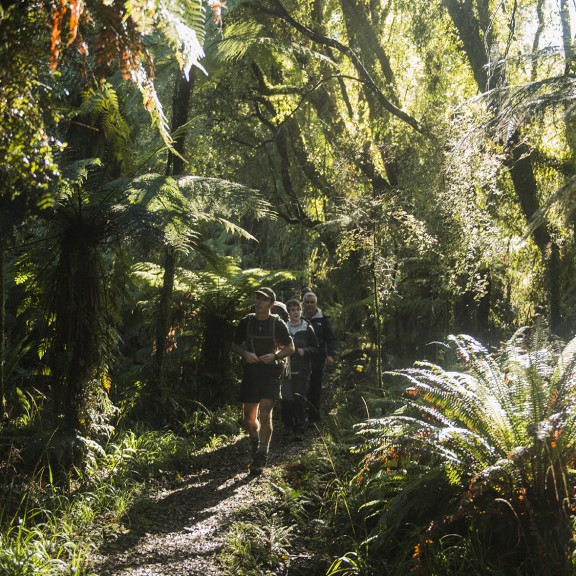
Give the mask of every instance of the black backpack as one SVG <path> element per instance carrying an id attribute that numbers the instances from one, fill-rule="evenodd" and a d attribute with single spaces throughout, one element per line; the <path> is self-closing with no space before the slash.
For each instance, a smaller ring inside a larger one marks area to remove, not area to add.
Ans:
<path id="1" fill-rule="evenodd" d="M 248 314 L 248 319 L 246 341 L 252 352 L 255 352 L 254 340 L 259 338 L 266 339 L 270 339 L 270 332 L 262 337 L 255 333 L 254 326 L 255 313 Z M 270 331 L 274 346 L 274 350 L 276 350 L 278 346 L 275 335 L 276 331 L 276 325 L 278 321 L 282 321 L 282 318 L 276 314 L 271 314 L 269 318 L 269 322 L 272 322 Z M 283 357 L 283 358 L 275 360 L 275 364 L 281 367 L 282 373 L 282 377 L 289 377 L 290 371 L 290 364 L 289 357 Z"/>

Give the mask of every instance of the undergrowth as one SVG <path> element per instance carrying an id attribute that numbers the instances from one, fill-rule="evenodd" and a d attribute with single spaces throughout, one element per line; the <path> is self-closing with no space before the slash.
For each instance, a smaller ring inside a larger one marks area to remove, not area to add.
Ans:
<path id="1" fill-rule="evenodd" d="M 298 454 L 285 460 L 281 465 L 268 471 L 261 489 L 268 493 L 237 513 L 235 521 L 231 524 L 220 558 L 227 574 L 245 576 L 264 576 L 289 574 L 293 576 L 326 576 L 335 557 L 345 554 L 365 537 L 357 518 L 358 505 L 349 489 L 360 459 L 350 450 L 355 438 L 352 425 L 366 415 L 361 393 L 353 396 L 360 401 L 355 407 L 350 401 L 350 390 L 334 387 L 329 390 L 332 397 L 329 402 L 334 408 L 321 427 L 314 439 L 309 438 Z"/>
<path id="2" fill-rule="evenodd" d="M 385 375 L 386 390 L 370 388 L 348 390 L 341 379 L 333 397 L 333 410 L 323 425 L 320 437 L 293 459 L 267 475 L 273 495 L 262 511 L 262 504 L 247 509 L 232 527 L 222 558 L 229 574 L 333 576 L 477 575 L 516 576 L 573 575 L 574 565 L 574 449 L 576 445 L 576 339 L 564 346 L 537 329 L 519 332 L 497 352 L 490 352 L 468 336 L 451 337 L 447 346 L 443 367 L 426 362 Z M 282 555 L 275 554 L 271 534 L 283 534 Z"/>
<path id="3" fill-rule="evenodd" d="M 452 337 L 443 366 L 423 363 L 385 375 L 386 389 L 347 387 L 345 375 L 338 374 L 330 384 L 331 408 L 315 438 L 304 445 L 300 452 L 268 471 L 254 489 L 263 491 L 231 521 L 220 558 L 226 573 L 241 576 L 403 576 L 408 573 L 439 576 L 572 574 L 576 424 L 576 340 L 563 347 L 539 334 L 519 333 L 494 354 L 469 337 Z M 207 413 L 195 416 L 190 429 L 198 430 L 203 422 L 202 434 L 190 436 L 136 429 L 113 437 L 65 487 L 55 482 L 48 467 L 26 480 L 5 462 L 0 496 L 7 502 L 0 519 L 0 573 L 19 575 L 66 574 L 89 575 L 89 551 L 108 535 L 124 531 L 123 519 L 150 483 L 176 479 L 190 457 L 204 447 L 227 442 L 227 433 L 240 431 L 236 415 Z"/>
<path id="4" fill-rule="evenodd" d="M 83 468 L 71 470 L 64 479 L 53 470 L 50 464 L 38 465 L 32 472 L 18 470 L 21 463 L 18 449 L 8 450 L 0 471 L 0 497 L 3 503 L 0 513 L 0 573 L 12 576 L 35 576 L 64 574 L 78 576 L 90 576 L 90 553 L 108 537 L 126 531 L 125 518 L 151 484 L 177 480 L 186 469 L 192 456 L 203 448 L 225 442 L 227 434 L 237 434 L 239 430 L 236 414 L 231 409 L 216 413 L 203 409 L 201 414 L 190 414 L 190 428 L 194 428 L 194 435 L 179 436 L 170 431 L 147 430 L 142 426 L 114 433 L 104 442 L 89 442 L 90 453 Z"/>

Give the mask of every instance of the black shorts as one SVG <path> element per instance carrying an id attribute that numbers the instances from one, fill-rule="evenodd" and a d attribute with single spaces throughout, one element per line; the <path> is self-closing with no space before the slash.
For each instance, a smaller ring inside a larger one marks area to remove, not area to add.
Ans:
<path id="1" fill-rule="evenodd" d="M 281 380 L 281 370 L 276 366 L 254 365 L 244 365 L 243 370 L 243 376 L 240 389 L 240 401 L 244 403 L 258 403 L 263 399 L 277 400 L 280 396 Z"/>

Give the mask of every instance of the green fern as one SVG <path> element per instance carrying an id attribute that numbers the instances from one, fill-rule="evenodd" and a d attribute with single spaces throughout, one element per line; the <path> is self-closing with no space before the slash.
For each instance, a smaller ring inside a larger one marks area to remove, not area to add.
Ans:
<path id="1" fill-rule="evenodd" d="M 145 3 L 135 0 L 129 0 L 123 4 L 126 12 L 125 19 L 129 18 L 142 36 L 158 40 L 162 44 L 170 46 L 182 72 L 187 78 L 191 69 L 194 65 L 206 73 L 200 62 L 204 56 L 203 41 L 204 43 L 206 18 L 202 0 L 194 0 L 183 4 L 154 0 Z M 139 67 L 131 68 L 129 77 L 141 94 L 144 106 L 150 116 L 152 124 L 159 132 L 166 146 L 174 152 L 169 122 L 155 88 L 153 76 L 141 61 Z"/>
<path id="2" fill-rule="evenodd" d="M 531 559 L 567 575 L 571 568 L 568 552 L 572 536 L 570 509 L 574 504 L 574 496 L 570 486 L 574 469 L 576 381 L 576 338 L 558 353 L 540 326 L 531 333 L 524 329 L 514 335 L 499 354 L 492 354 L 470 336 L 451 336 L 449 343 L 463 369 L 459 372 L 446 370 L 434 364 L 418 363 L 412 368 L 387 373 L 391 383 L 400 383 L 391 388 L 390 402 L 397 407 L 392 414 L 360 424 L 358 431 L 365 441 L 360 449 L 366 453 L 358 479 L 371 496 L 379 491 L 381 501 L 378 537 L 384 543 L 396 540 L 407 521 L 429 523 L 425 546 L 415 555 L 420 558 L 423 549 L 441 545 L 443 535 L 459 526 L 486 526 L 496 522 L 507 531 L 482 544 L 497 554 L 507 547 L 522 551 L 515 560 L 521 563 Z M 443 503 L 441 509 L 435 511 L 429 500 Z"/>
<path id="3" fill-rule="evenodd" d="M 207 73 L 200 62 L 204 55 L 204 50 L 202 46 L 204 39 L 204 28 L 205 18 L 202 0 L 186 3 L 185 11 L 179 15 L 165 4 L 161 2 L 159 13 L 159 28 L 172 47 L 183 74 L 188 78 L 190 69 L 195 66 Z"/>
<path id="4" fill-rule="evenodd" d="M 118 97 L 117 93 L 111 84 L 106 81 L 102 81 L 98 87 L 93 87 L 83 92 L 83 101 L 80 110 L 81 114 L 91 115 L 100 120 L 101 125 L 105 138 L 110 142 L 113 147 L 117 160 L 126 163 L 130 158 L 130 145 L 131 139 L 130 128 L 120 111 Z"/>
<path id="5" fill-rule="evenodd" d="M 188 252 L 192 249 L 205 250 L 200 240 L 199 227 L 200 222 L 213 222 L 221 224 L 227 232 L 239 235 L 248 239 L 255 238 L 237 223 L 230 221 L 231 216 L 237 219 L 246 216 L 253 218 L 262 218 L 272 216 L 269 205 L 258 192 L 240 184 L 221 179 L 193 176 L 183 176 L 169 177 L 156 174 L 146 174 L 133 179 L 123 179 L 115 181 L 112 186 L 123 189 L 130 203 L 143 206 L 150 212 L 160 215 L 165 225 L 164 229 L 165 237 L 168 243 L 184 252 Z"/>

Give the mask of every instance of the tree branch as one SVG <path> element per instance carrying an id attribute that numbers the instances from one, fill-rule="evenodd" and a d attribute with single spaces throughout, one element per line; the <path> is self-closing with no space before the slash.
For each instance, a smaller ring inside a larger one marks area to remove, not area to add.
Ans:
<path id="1" fill-rule="evenodd" d="M 283 6 L 279 0 L 272 0 L 282 18 L 300 32 L 315 42 L 327 46 L 332 47 L 348 57 L 352 62 L 358 73 L 363 84 L 373 92 L 382 106 L 393 115 L 406 123 L 416 131 L 420 133 L 424 133 L 423 128 L 417 120 L 393 104 L 388 100 L 356 54 L 350 47 L 345 45 L 334 39 L 315 32 L 294 19 Z"/>

